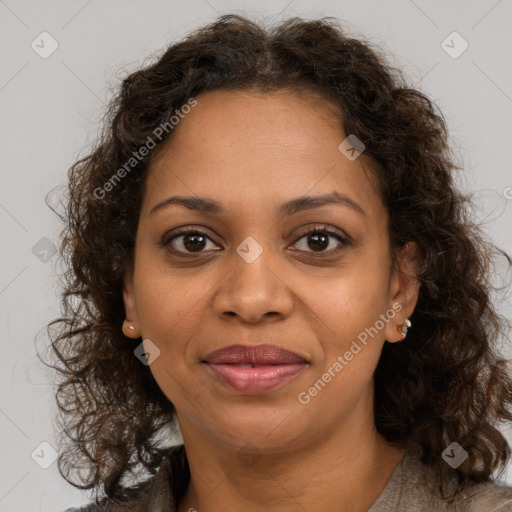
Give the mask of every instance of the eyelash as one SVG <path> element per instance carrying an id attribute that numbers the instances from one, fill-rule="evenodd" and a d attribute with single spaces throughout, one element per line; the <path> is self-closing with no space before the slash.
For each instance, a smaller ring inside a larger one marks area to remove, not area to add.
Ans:
<path id="1" fill-rule="evenodd" d="M 346 236 L 342 235 L 339 231 L 332 229 L 325 225 L 315 225 L 314 227 L 300 232 L 296 240 L 293 245 L 303 238 L 313 234 L 326 234 L 336 239 L 341 243 L 341 247 L 338 247 L 325 252 L 316 253 L 308 251 L 298 251 L 301 252 L 305 252 L 312 255 L 314 257 L 323 257 L 336 255 L 342 251 L 344 247 L 350 245 L 350 243 Z M 160 242 L 160 247 L 180 256 L 196 258 L 201 256 L 202 252 L 192 253 L 188 253 L 169 248 L 170 243 L 175 239 L 188 234 L 196 234 L 204 236 L 216 243 L 206 232 L 199 229 L 192 229 L 188 226 L 183 228 L 178 228 L 170 233 L 166 233 L 162 238 Z"/>

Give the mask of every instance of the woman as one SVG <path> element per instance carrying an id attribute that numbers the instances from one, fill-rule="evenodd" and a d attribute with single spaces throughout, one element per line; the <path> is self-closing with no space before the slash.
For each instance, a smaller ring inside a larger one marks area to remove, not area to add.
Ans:
<path id="1" fill-rule="evenodd" d="M 225 16 L 169 47 L 157 62 L 128 76 L 113 103 L 104 134 L 94 151 L 70 169 L 70 194 L 61 252 L 69 265 L 62 317 L 52 341 L 62 379 L 56 394 L 69 444 L 58 460 L 61 474 L 75 486 L 96 491 L 95 501 L 82 510 L 134 511 L 303 510 L 383 511 L 512 510 L 512 489 L 493 480 L 493 472 L 505 468 L 511 449 L 496 424 L 512 420 L 510 374 L 494 343 L 506 328 L 490 300 L 489 265 L 493 250 L 466 215 L 467 198 L 455 189 L 444 118 L 421 92 L 408 88 L 399 70 L 389 67 L 379 49 L 346 35 L 335 21 L 290 19 L 271 31 L 235 15 Z M 184 443 L 172 446 L 173 427 L 178 426 Z M 74 480 L 68 472 L 76 466 L 90 471 Z M 145 470 L 150 474 L 136 483 L 122 481 Z"/>

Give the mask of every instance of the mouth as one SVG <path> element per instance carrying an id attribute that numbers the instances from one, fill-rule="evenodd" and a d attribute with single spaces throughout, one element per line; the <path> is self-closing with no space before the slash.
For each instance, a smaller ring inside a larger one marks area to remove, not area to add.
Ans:
<path id="1" fill-rule="evenodd" d="M 208 354 L 202 362 L 207 365 L 211 374 L 222 384 L 233 390 L 247 394 L 255 394 L 276 389 L 282 386 L 296 376 L 310 364 L 305 358 L 294 352 L 272 345 L 260 345 L 256 346 L 240 345 L 233 345 Z"/>

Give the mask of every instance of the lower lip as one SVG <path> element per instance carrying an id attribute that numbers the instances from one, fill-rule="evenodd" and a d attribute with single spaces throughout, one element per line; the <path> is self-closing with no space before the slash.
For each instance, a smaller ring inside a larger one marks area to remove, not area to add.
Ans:
<path id="1" fill-rule="evenodd" d="M 276 365 L 270 365 L 251 367 L 244 367 L 233 364 L 215 364 L 207 363 L 213 374 L 224 384 L 231 388 L 242 392 L 254 394 L 272 390 L 282 385 L 294 377 L 306 367 L 306 363 L 300 363 Z"/>

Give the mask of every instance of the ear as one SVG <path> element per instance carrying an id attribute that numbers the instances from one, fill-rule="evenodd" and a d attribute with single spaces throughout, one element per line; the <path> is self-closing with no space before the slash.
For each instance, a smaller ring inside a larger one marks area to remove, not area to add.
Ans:
<path id="1" fill-rule="evenodd" d="M 126 318 L 123 324 L 123 332 L 127 337 L 135 339 L 140 337 L 141 335 L 135 299 L 133 281 L 133 275 L 131 272 L 127 272 L 123 278 L 123 299 Z"/>
<path id="2" fill-rule="evenodd" d="M 385 339 L 389 342 L 399 342 L 403 340 L 402 331 L 402 327 L 406 319 L 412 315 L 418 301 L 420 284 L 418 280 L 421 264 L 421 259 L 415 242 L 408 242 L 397 252 L 395 268 L 393 269 L 390 284 L 390 295 L 389 308 L 397 312 L 393 320 L 387 323 L 385 330 Z"/>

